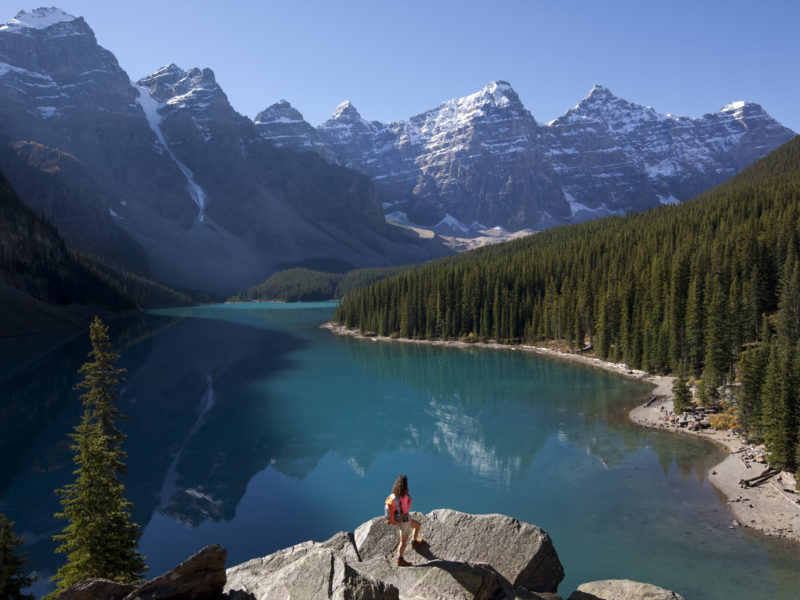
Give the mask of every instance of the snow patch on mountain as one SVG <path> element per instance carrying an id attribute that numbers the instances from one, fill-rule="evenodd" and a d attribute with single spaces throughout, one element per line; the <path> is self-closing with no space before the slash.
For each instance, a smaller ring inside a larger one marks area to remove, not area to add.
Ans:
<path id="1" fill-rule="evenodd" d="M 49 76 L 38 72 L 32 71 L 3 62 L 0 62 L 0 77 L 12 72 L 32 78 L 36 79 L 43 80 L 47 86 L 54 86 L 56 85 L 53 79 Z M 44 84 L 36 84 L 41 86 Z"/>
<path id="2" fill-rule="evenodd" d="M 12 19 L 0 27 L 0 31 L 13 32 L 20 32 L 27 29 L 31 29 L 42 30 L 58 23 L 75 21 L 76 17 L 67 13 L 60 9 L 52 7 L 50 8 L 38 8 L 29 12 L 22 10 Z"/>
<path id="3" fill-rule="evenodd" d="M 197 220 L 202 223 L 205 219 L 205 211 L 206 195 L 204 191 L 196 182 L 192 171 L 181 161 L 175 155 L 167 143 L 160 128 L 162 118 L 158 111 L 162 104 L 152 97 L 148 87 L 140 85 L 134 85 L 139 92 L 137 101 L 142 108 L 149 124 L 161 144 L 168 154 L 184 175 L 188 184 L 188 191 L 197 206 L 199 211 Z"/>
<path id="4" fill-rule="evenodd" d="M 449 214 L 447 214 L 444 218 L 435 225 L 434 229 L 444 229 L 464 233 L 468 233 L 470 230 L 470 228 L 466 226 L 457 219 Z"/>
<path id="5" fill-rule="evenodd" d="M 591 207 L 576 200 L 574 196 L 565 190 L 564 194 L 570 207 L 571 217 L 579 221 L 615 215 L 625 214 L 624 210 L 615 210 L 611 209 L 604 203 L 595 208 Z"/>

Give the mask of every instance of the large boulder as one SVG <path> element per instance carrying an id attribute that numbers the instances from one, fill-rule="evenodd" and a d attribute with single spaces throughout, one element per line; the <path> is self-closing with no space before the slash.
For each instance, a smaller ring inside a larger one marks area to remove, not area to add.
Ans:
<path id="1" fill-rule="evenodd" d="M 564 577 L 564 571 L 549 535 L 540 528 L 500 514 L 474 515 L 441 508 L 426 515 L 415 513 L 413 517 L 421 522 L 421 535 L 427 542 L 421 550 L 422 556 L 430 560 L 436 559 L 455 562 L 485 563 L 490 565 L 514 587 L 521 587 L 535 592 L 556 593 L 558 586 Z M 361 525 L 355 532 L 356 547 L 362 560 L 378 557 L 390 558 L 393 554 L 398 543 L 398 534 L 395 528 L 384 523 L 383 519 L 377 518 Z"/>
<path id="2" fill-rule="evenodd" d="M 217 545 L 212 545 L 204 548 L 170 571 L 146 583 L 125 596 L 124 600 L 221 600 L 226 578 L 225 565 L 227 550 Z"/>
<path id="3" fill-rule="evenodd" d="M 325 542 L 305 542 L 264 557 L 254 559 L 228 569 L 225 590 L 230 593 L 231 598 L 255 599 L 306 598 L 358 598 L 362 600 L 395 600 L 399 597 L 397 589 L 380 581 L 360 574 L 349 565 L 361 562 L 355 547 L 352 533 L 340 532 Z"/>
<path id="4" fill-rule="evenodd" d="M 649 584 L 628 580 L 601 580 L 580 585 L 577 590 L 570 596 L 568 600 L 685 600 L 682 596 L 674 592 Z"/>
<path id="5" fill-rule="evenodd" d="M 106 600 L 121 600 L 132 591 L 136 589 L 136 586 L 131 584 L 123 584 L 100 578 L 91 578 L 79 582 L 59 593 L 54 600 L 95 600 L 99 598 Z"/>
<path id="6" fill-rule="evenodd" d="M 323 543 L 307 542 L 228 569 L 225 589 L 231 599 L 254 600 L 305 598 L 388 600 L 396 598 L 454 600 L 490 600 L 504 598 L 517 598 L 521 600 L 560 600 L 555 593 L 564 572 L 548 535 L 538 528 L 501 515 L 469 515 L 449 510 L 438 510 L 426 515 L 415 513 L 414 517 L 422 522 L 426 543 L 416 550 L 408 548 L 406 558 L 413 563 L 413 567 L 397 567 L 394 560 L 399 539 L 397 529 L 376 518 L 360 526 L 354 534 L 341 532 Z"/>

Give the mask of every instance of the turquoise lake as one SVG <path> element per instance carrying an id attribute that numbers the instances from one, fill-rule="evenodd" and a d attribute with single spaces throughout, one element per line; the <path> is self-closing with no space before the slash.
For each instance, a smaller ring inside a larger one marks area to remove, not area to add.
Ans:
<path id="1" fill-rule="evenodd" d="M 150 566 L 148 577 L 157 576 L 207 544 L 218 543 L 228 549 L 228 566 L 307 540 L 322 540 L 377 516 L 397 474 L 407 473 L 415 510 L 425 512 L 444 507 L 475 513 L 503 513 L 540 526 L 550 533 L 567 575 L 558 592 L 565 598 L 583 581 L 627 577 L 663 586 L 691 599 L 800 599 L 800 546 L 729 525 L 734 521 L 724 499 L 706 480 L 706 471 L 724 457 L 717 448 L 694 438 L 633 427 L 626 412 L 649 397 L 652 387 L 597 370 L 514 350 L 458 349 L 337 337 L 318 326 L 332 316 L 333 303 L 237 304 L 165 310 L 111 323 L 112 339 L 128 376 L 120 391 L 128 456 L 127 497 L 134 503 L 134 520 L 144 529 L 139 548 Z M 60 507 L 53 490 L 70 481 L 74 469 L 67 436 L 83 412 L 73 386 L 89 348 L 87 333 L 0 339 L 0 509 L 16 522 L 15 532 L 27 538 L 28 567 L 41 574 L 35 593 L 48 591 L 47 579 L 61 563 L 50 537 L 64 526 L 52 516 Z"/>

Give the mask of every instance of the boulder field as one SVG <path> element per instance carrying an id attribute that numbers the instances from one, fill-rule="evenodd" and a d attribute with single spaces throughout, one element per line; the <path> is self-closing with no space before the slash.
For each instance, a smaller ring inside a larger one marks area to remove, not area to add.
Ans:
<path id="1" fill-rule="evenodd" d="M 225 550 L 216 545 L 205 548 L 173 570 L 139 587 L 122 586 L 101 580 L 82 582 L 59 595 L 57 600 L 74 600 L 103 597 L 109 600 L 280 600 L 298 599 L 387 600 L 563 600 L 556 592 L 565 573 L 549 535 L 538 527 L 500 514 L 474 515 L 441 508 L 427 514 L 413 513 L 422 524 L 423 544 L 415 549 L 408 547 L 404 556 L 412 566 L 398 567 L 395 561 L 399 538 L 396 528 L 378 517 L 364 523 L 353 532 L 339 532 L 325 542 L 305 542 L 224 570 Z M 651 585 L 627 580 L 607 580 L 582 584 L 567 600 L 684 600 L 679 594 Z"/>

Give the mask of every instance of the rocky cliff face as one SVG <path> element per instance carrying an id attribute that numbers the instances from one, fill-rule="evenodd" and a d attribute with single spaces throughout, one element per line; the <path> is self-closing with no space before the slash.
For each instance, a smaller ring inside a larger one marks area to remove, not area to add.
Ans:
<path id="1" fill-rule="evenodd" d="M 19 14 L 0 29 L 0 165 L 28 203 L 47 208 L 47 216 L 66 233 L 67 240 L 136 271 L 180 287 L 211 289 L 225 294 L 262 281 L 277 267 L 336 263 L 341 269 L 424 260 L 447 252 L 436 242 L 425 242 L 385 223 L 375 188 L 365 175 L 340 166 L 331 165 L 314 153 L 301 154 L 265 141 L 251 121 L 235 112 L 209 69 L 182 69 L 172 64 L 133 84 L 110 52 L 100 47 L 86 22 L 56 9 L 39 9 Z M 40 173 L 53 171 L 53 156 L 61 156 L 70 166 L 55 177 L 39 178 Z"/>
<path id="2" fill-rule="evenodd" d="M 417 223 L 466 231 L 498 226 L 508 229 L 536 229 L 684 201 L 716 185 L 795 136 L 753 103 L 738 102 L 696 119 L 666 115 L 619 98 L 602 86 L 595 86 L 583 101 L 549 124 L 538 124 L 507 82 L 498 81 L 469 96 L 444 102 L 437 108 L 407 120 L 385 124 L 365 121 L 349 102 L 339 106 L 328 121 L 313 130 L 287 102 L 280 106 L 292 115 L 260 122 L 259 134 L 285 146 L 315 150 L 370 175 L 387 193 L 386 212 L 400 219 L 406 216 Z M 277 104 L 261 114 L 278 115 Z"/>

